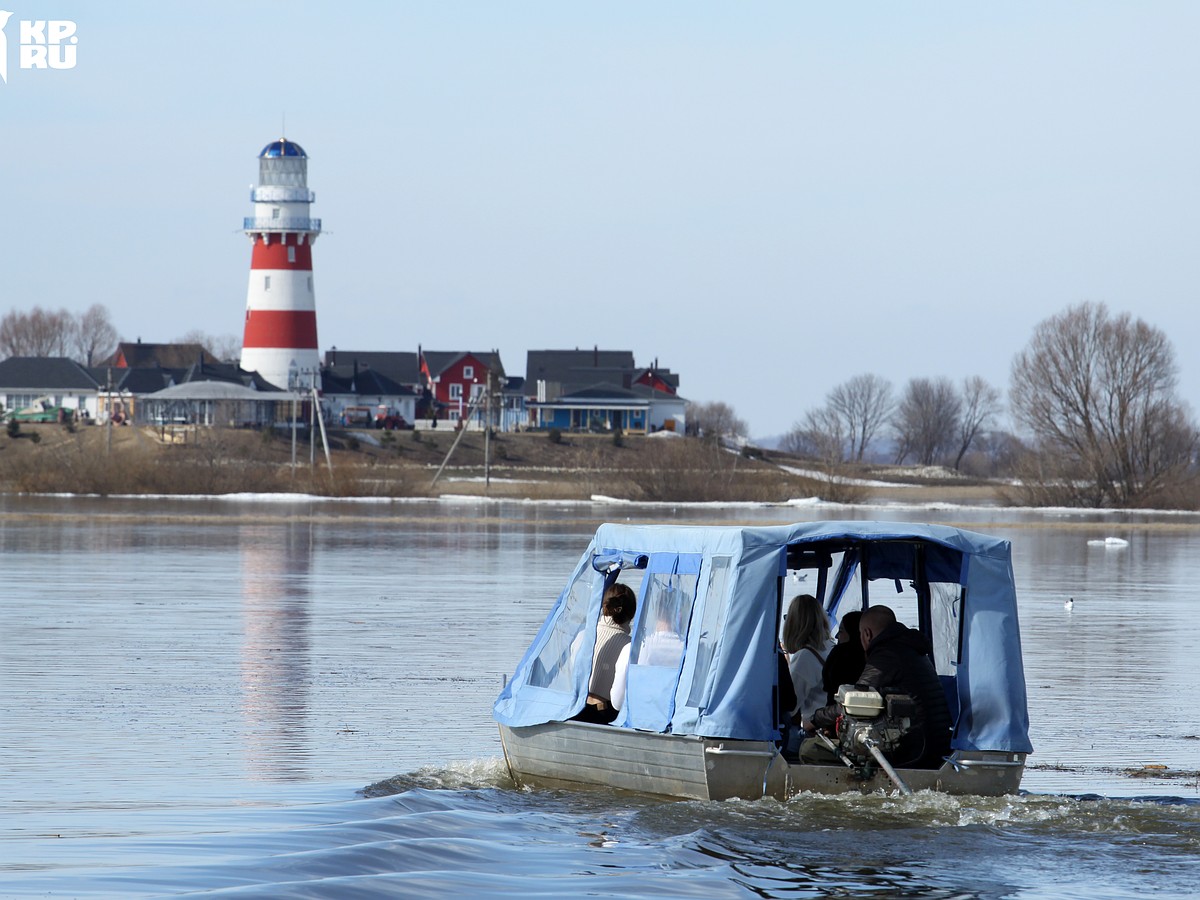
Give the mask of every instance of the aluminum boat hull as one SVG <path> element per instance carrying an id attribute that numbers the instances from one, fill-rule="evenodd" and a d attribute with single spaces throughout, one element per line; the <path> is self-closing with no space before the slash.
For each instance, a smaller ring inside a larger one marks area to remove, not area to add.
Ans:
<path id="1" fill-rule="evenodd" d="M 499 726 L 508 770 L 517 784 L 538 787 L 603 787 L 674 798 L 706 800 L 785 798 L 804 791 L 827 793 L 894 791 L 898 788 L 887 774 L 878 770 L 866 778 L 848 767 L 789 763 L 772 743 L 663 734 L 571 721 L 520 727 Z M 1019 788 L 1025 762 L 1024 753 L 958 751 L 938 770 L 899 769 L 897 774 L 913 790 L 932 790 L 951 794 L 993 796 L 1015 793 Z"/>

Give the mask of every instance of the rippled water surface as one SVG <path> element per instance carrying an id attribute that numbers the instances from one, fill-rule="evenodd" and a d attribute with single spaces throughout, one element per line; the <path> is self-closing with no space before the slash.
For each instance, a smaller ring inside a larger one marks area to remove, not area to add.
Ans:
<path id="1" fill-rule="evenodd" d="M 525 504 L 0 498 L 0 534 L 6 573 L 0 591 L 0 897 L 134 897 L 185 895 L 264 897 L 516 896 L 777 897 L 1200 897 L 1200 623 L 1200 526 L 1192 516 L 1057 515 L 974 509 L 692 508 Z M 507 780 L 489 708 L 598 523 L 602 520 L 784 522 L 807 517 L 912 519 L 953 523 L 1013 540 L 1035 749 L 1020 796 L 1001 798 L 799 796 L 787 802 L 669 802 L 607 792 L 520 792 Z M 1123 549 L 1088 544 L 1108 535 L 1130 541 Z"/>

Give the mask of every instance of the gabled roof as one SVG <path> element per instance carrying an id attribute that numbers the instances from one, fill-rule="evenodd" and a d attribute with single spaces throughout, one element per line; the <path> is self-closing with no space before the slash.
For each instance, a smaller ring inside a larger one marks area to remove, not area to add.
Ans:
<path id="1" fill-rule="evenodd" d="M 267 381 L 256 371 L 247 371 L 232 363 L 223 363 L 215 362 L 199 362 L 179 372 L 175 380 L 179 384 L 210 382 L 219 382 L 241 385 L 249 389 L 261 392 L 284 393 L 282 389 Z"/>
<path id="2" fill-rule="evenodd" d="M 590 350 L 528 350 L 525 376 L 527 387 L 536 388 L 538 380 L 560 385 L 563 392 L 571 391 L 583 386 L 603 381 L 624 385 L 629 383 L 634 369 L 634 359 L 632 351 L 622 350 L 599 350 L 598 346 Z"/>
<path id="3" fill-rule="evenodd" d="M 109 373 L 111 370 L 112 390 L 125 393 L 144 394 L 155 392 L 175 382 L 175 371 L 156 367 L 134 368 L 135 369 L 105 366 L 93 368 L 91 372 L 103 390 L 107 390 Z"/>
<path id="4" fill-rule="evenodd" d="M 490 351 L 485 352 L 467 351 L 431 351 L 423 350 L 421 354 L 430 377 L 436 378 L 465 356 L 471 355 L 491 371 L 503 372 L 503 367 L 498 353 Z"/>
<path id="5" fill-rule="evenodd" d="M 90 372 L 82 366 L 67 357 L 12 357 L 0 363 L 0 387 L 10 389 L 79 391 L 95 391 L 100 385 Z"/>
<path id="6" fill-rule="evenodd" d="M 109 360 L 104 361 L 101 365 L 111 365 L 130 368 L 160 366 L 164 368 L 185 368 L 199 362 L 216 363 L 217 359 L 197 343 L 145 343 L 137 342 L 119 342 L 117 349 Z"/>
<path id="7" fill-rule="evenodd" d="M 633 383 L 643 382 L 652 384 L 655 380 L 659 380 L 670 388 L 672 392 L 678 389 L 680 380 L 678 375 L 673 373 L 668 369 L 653 366 L 639 369 L 633 375 Z"/>
<path id="8" fill-rule="evenodd" d="M 369 369 L 380 373 L 400 385 L 416 385 L 421 381 L 419 356 L 414 352 L 366 351 L 350 351 L 333 348 L 325 353 L 324 364 L 340 376 L 347 370 L 351 370 L 356 362 L 360 370 Z"/>
<path id="9" fill-rule="evenodd" d="M 257 373 L 243 370 L 237 364 L 209 361 L 195 363 L 185 367 L 164 367 L 155 365 L 133 368 L 113 367 L 95 367 L 89 371 L 102 390 L 107 389 L 109 373 L 111 368 L 112 390 L 137 395 L 150 394 L 175 385 L 213 382 L 235 384 L 260 392 L 281 392 L 281 389 L 268 382 Z"/>
<path id="10" fill-rule="evenodd" d="M 361 368 L 355 372 L 352 367 L 348 371 L 345 365 L 322 369 L 322 386 L 325 394 L 392 396 L 414 395 L 415 391 L 410 387 L 400 383 L 373 369 Z"/>

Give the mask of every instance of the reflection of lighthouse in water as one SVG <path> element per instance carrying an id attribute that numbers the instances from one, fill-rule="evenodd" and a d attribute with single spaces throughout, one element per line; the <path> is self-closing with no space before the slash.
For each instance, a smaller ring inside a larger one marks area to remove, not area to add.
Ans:
<path id="1" fill-rule="evenodd" d="M 244 220 L 244 230 L 252 242 L 251 272 L 248 285 L 241 368 L 257 372 L 269 382 L 283 389 L 295 388 L 297 376 L 307 386 L 319 377 L 319 359 L 311 246 L 321 231 L 321 221 L 310 217 L 310 205 L 316 197 L 307 187 L 307 155 L 300 145 L 282 138 L 267 145 L 259 154 L 259 185 L 250 191 L 255 213 Z"/>
<path id="2" fill-rule="evenodd" d="M 266 780 L 295 780 L 305 776 L 310 658 L 309 609 L 310 526 L 305 522 L 270 526 L 246 525 L 239 529 L 243 607 L 243 636 L 240 650 L 244 747 L 248 769 Z"/>

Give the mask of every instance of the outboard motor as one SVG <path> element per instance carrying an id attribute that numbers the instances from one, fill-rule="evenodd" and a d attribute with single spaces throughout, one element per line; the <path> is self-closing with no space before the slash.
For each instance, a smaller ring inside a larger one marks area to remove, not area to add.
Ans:
<path id="1" fill-rule="evenodd" d="M 882 768 L 903 793 L 911 792 L 883 754 L 898 748 L 902 739 L 909 731 L 917 706 L 910 695 L 894 693 L 885 695 L 874 689 L 860 689 L 851 685 L 844 685 L 839 688 L 836 699 L 843 712 L 837 723 L 837 745 L 829 743 L 847 765 L 852 767 L 861 775 L 869 775 L 875 764 Z"/>
<path id="2" fill-rule="evenodd" d="M 850 685 L 842 685 L 835 698 L 843 713 L 838 724 L 838 751 L 857 765 L 865 765 L 874 756 L 869 749 L 873 743 L 882 752 L 886 753 L 896 749 L 911 727 L 911 721 L 917 709 L 910 695 L 896 694 L 881 695 L 876 689 L 859 689 Z"/>

